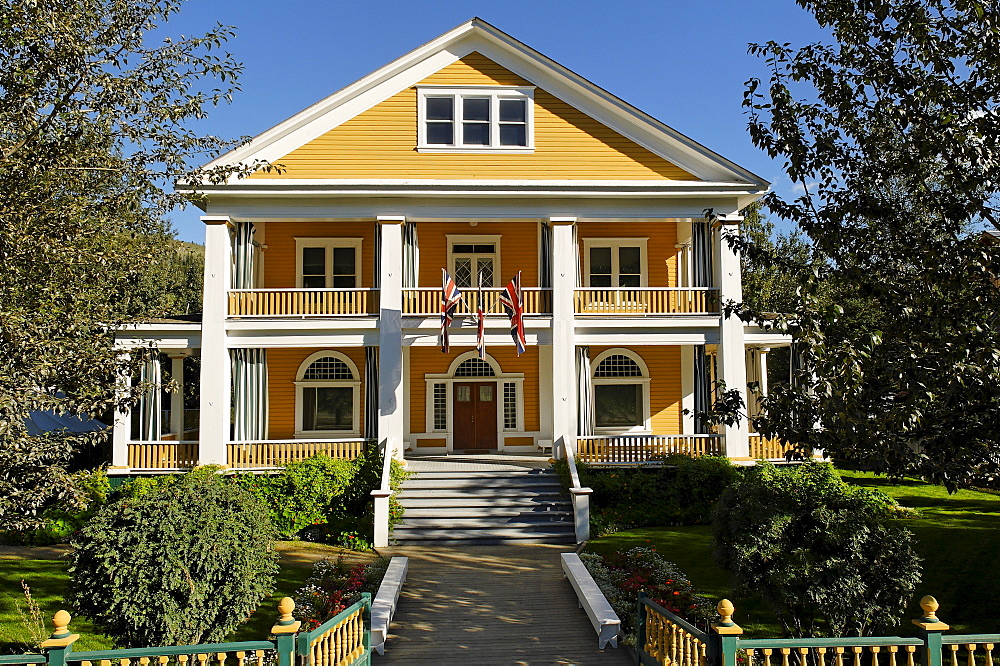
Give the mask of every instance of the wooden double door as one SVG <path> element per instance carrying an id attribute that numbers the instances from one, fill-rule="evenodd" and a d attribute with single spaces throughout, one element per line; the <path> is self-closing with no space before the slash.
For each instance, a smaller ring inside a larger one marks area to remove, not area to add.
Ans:
<path id="1" fill-rule="evenodd" d="M 453 449 L 458 450 L 468 450 L 477 449 L 488 450 L 497 449 L 497 382 L 457 382 L 453 384 Z"/>

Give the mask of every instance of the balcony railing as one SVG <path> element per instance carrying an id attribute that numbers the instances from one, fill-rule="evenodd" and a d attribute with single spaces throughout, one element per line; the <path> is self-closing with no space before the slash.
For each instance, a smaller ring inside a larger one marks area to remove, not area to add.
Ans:
<path id="1" fill-rule="evenodd" d="M 795 449 L 794 445 L 784 442 L 776 437 L 772 438 L 768 438 L 758 434 L 750 434 L 748 439 L 749 447 L 749 457 L 754 460 L 765 459 L 780 459 L 785 457 L 786 452 Z"/>
<path id="2" fill-rule="evenodd" d="M 687 435 L 586 436 L 577 438 L 577 459 L 581 462 L 592 465 L 613 464 L 637 464 L 655 462 L 668 455 L 682 455 L 695 457 L 706 455 L 725 455 L 724 437 L 720 435 L 694 434 Z"/>
<path id="3" fill-rule="evenodd" d="M 229 290 L 228 315 L 235 317 L 321 317 L 364 316 L 378 314 L 379 303 L 378 298 L 379 290 L 370 288 L 358 288 L 354 289 L 251 289 Z"/>
<path id="4" fill-rule="evenodd" d="M 333 458 L 353 460 L 358 457 L 370 446 L 374 444 L 374 440 L 359 438 L 345 438 L 324 440 L 279 440 L 239 441 L 229 442 L 227 446 L 227 460 L 229 467 L 236 469 L 255 469 L 276 467 L 287 463 L 305 460 L 321 453 Z"/>
<path id="5" fill-rule="evenodd" d="M 198 441 L 133 441 L 128 443 L 128 466 L 133 469 L 187 469 L 198 465 Z"/>
<path id="6" fill-rule="evenodd" d="M 432 316 L 440 314 L 442 289 L 433 287 L 403 289 L 403 302 L 402 311 L 403 315 Z M 505 312 L 499 301 L 501 291 L 495 287 L 480 293 L 470 289 L 462 291 L 462 299 L 456 311 L 458 315 L 474 315 L 481 296 L 484 311 L 487 315 L 504 316 Z M 551 314 L 551 290 L 539 288 L 522 288 L 524 314 Z"/>
<path id="7" fill-rule="evenodd" d="M 579 315 L 598 315 L 633 316 L 675 314 L 694 314 L 713 313 L 718 311 L 717 296 L 717 289 L 701 288 L 576 288 L 574 295 L 574 303 L 575 313 Z"/>

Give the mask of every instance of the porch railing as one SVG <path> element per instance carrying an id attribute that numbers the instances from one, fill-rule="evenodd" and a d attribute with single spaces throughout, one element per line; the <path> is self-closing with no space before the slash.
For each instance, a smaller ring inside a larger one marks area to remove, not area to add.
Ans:
<path id="1" fill-rule="evenodd" d="M 229 467 L 236 469 L 258 469 L 275 467 L 292 462 L 302 461 L 318 454 L 324 454 L 333 458 L 344 459 L 356 459 L 375 441 L 363 438 L 345 438 L 343 439 L 311 440 L 282 440 L 236 441 L 227 443 L 227 460 Z"/>
<path id="2" fill-rule="evenodd" d="M 370 625 L 371 597 L 370 593 L 362 593 L 360 600 L 312 631 L 301 633 L 296 637 L 296 652 L 300 658 L 299 663 L 310 666 L 350 666 L 370 663 L 371 647 Z"/>
<path id="3" fill-rule="evenodd" d="M 198 464 L 199 445 L 197 441 L 183 441 L 133 441 L 128 443 L 128 466 L 133 469 L 151 469 L 155 470 L 178 469 L 190 469 Z"/>
<path id="4" fill-rule="evenodd" d="M 421 287 L 403 290 L 403 302 L 402 311 L 403 315 L 432 316 L 440 314 L 442 289 L 435 287 Z M 494 287 L 479 293 L 472 289 L 463 290 L 462 299 L 456 310 L 456 314 L 466 315 L 475 314 L 481 296 L 484 313 L 495 316 L 506 315 L 499 301 L 500 290 Z M 533 288 L 522 288 L 523 310 L 525 314 L 551 314 L 551 289 Z"/>
<path id="5" fill-rule="evenodd" d="M 228 316 L 239 317 L 309 317 L 364 316 L 377 314 L 379 306 L 379 290 L 368 288 L 354 289 L 249 289 L 229 290 L 228 295 Z"/>
<path id="6" fill-rule="evenodd" d="M 666 664 L 682 666 L 706 666 L 711 636 L 649 599 L 645 592 L 640 592 L 638 600 L 639 621 L 636 648 L 642 664 Z"/>
<path id="7" fill-rule="evenodd" d="M 776 437 L 770 438 L 757 434 L 750 434 L 748 439 L 749 447 L 749 457 L 754 460 L 767 459 L 777 459 L 785 457 L 786 452 L 795 448 L 793 444 L 786 443 Z"/>
<path id="8" fill-rule="evenodd" d="M 587 436 L 578 438 L 577 457 L 580 462 L 592 465 L 623 464 L 637 464 L 654 462 L 663 457 L 676 454 L 690 456 L 725 455 L 724 435 L 657 435 Z"/>
<path id="9" fill-rule="evenodd" d="M 674 314 L 701 314 L 718 312 L 717 289 L 704 288 L 577 288 L 574 293 L 574 312 L 579 315 L 621 315 L 632 316 Z"/>

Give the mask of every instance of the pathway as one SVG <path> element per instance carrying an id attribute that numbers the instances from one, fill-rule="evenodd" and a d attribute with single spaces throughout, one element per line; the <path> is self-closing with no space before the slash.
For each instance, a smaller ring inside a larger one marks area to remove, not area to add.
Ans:
<path id="1" fill-rule="evenodd" d="M 383 554 L 409 556 L 409 572 L 392 625 L 384 656 L 375 655 L 375 664 L 435 662 L 440 665 L 531 664 L 632 664 L 625 647 L 597 649 L 597 635 L 559 567 L 559 553 L 569 551 L 568 546 L 535 545 L 474 546 L 422 548 L 414 546 L 383 549 Z"/>

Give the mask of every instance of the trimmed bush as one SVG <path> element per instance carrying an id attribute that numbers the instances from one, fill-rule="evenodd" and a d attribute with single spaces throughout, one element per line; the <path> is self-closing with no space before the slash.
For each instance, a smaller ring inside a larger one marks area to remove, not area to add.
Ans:
<path id="1" fill-rule="evenodd" d="M 222 642 L 271 593 L 278 568 L 273 542 L 274 531 L 263 504 L 249 493 L 219 476 L 217 467 L 206 467 L 167 479 L 131 484 L 120 499 L 102 508 L 74 538 L 68 601 L 74 611 L 90 619 L 96 628 L 124 647 Z"/>
<path id="2" fill-rule="evenodd" d="M 890 522 L 897 514 L 895 501 L 879 491 L 846 485 L 829 464 L 815 463 L 780 468 L 760 461 L 723 493 L 714 513 L 713 532 L 716 559 L 732 574 L 737 589 L 760 596 L 775 614 L 789 636 L 800 637 L 870 635 L 874 632 L 897 624 L 920 579 L 920 562 L 913 549 L 912 533 Z"/>

